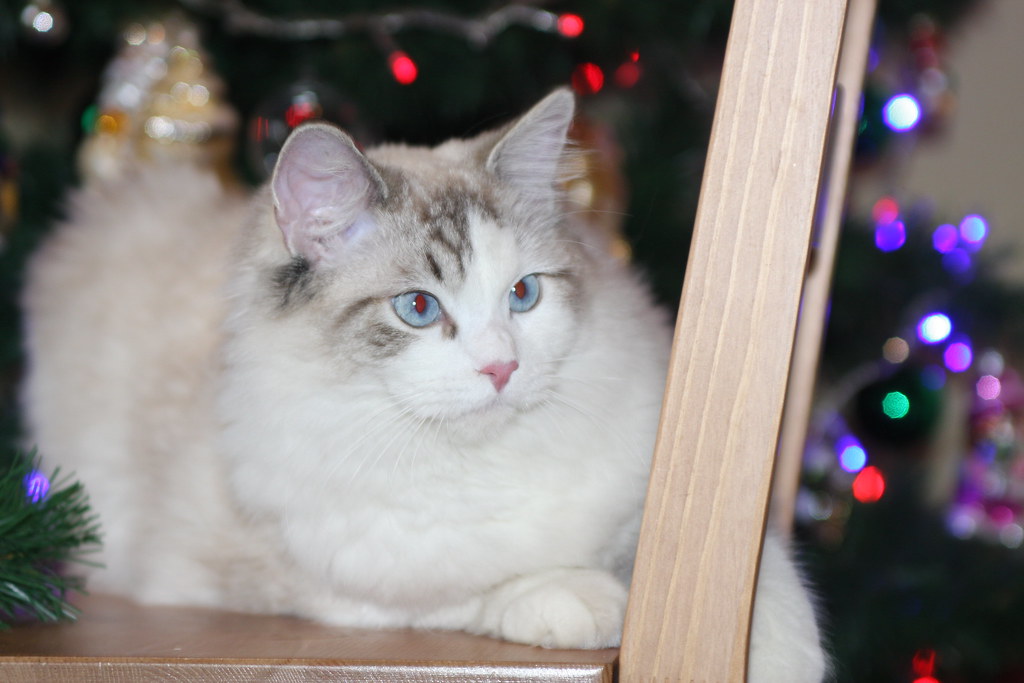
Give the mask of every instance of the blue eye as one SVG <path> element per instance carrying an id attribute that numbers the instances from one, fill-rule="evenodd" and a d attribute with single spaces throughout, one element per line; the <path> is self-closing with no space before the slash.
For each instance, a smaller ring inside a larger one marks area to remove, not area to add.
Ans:
<path id="1" fill-rule="evenodd" d="M 540 283 L 538 278 L 534 273 L 526 276 L 516 283 L 510 290 L 509 297 L 510 309 L 514 312 L 524 312 L 533 308 L 536 304 L 539 298 L 540 292 Z"/>
<path id="2" fill-rule="evenodd" d="M 441 311 L 440 305 L 435 297 L 425 292 L 412 291 L 396 296 L 392 298 L 392 305 L 397 315 L 406 323 L 414 327 L 424 327 L 434 322 L 440 317 Z"/>

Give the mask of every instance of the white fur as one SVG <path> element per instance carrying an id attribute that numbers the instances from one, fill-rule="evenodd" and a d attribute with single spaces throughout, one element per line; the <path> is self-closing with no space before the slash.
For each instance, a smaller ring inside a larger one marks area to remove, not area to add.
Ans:
<path id="1" fill-rule="evenodd" d="M 214 177 L 193 167 L 148 166 L 115 187 L 96 183 L 76 195 L 69 220 L 35 259 L 25 299 L 30 365 L 24 401 L 35 439 L 48 460 L 77 473 L 87 487 L 105 528 L 104 569 L 91 577 L 93 590 L 119 592 L 147 602 L 204 604 L 256 611 L 289 612 L 343 625 L 460 629 L 550 647 L 600 647 L 617 645 L 668 357 L 669 328 L 634 275 L 616 261 L 568 242 L 549 244 L 475 214 L 468 223 L 473 256 L 463 286 L 437 284 L 434 292 L 460 330 L 453 340 L 438 325 L 421 329 L 407 350 L 381 363 L 364 362 L 331 336 L 331 308 L 320 304 L 285 314 L 262 294 L 267 263 L 287 262 L 288 254 L 265 190 L 247 204 L 220 188 Z M 784 548 L 769 535 L 756 597 L 751 653 L 751 681 L 818 681 L 825 668 L 812 605 Z M 389 226 L 382 222 L 342 262 L 320 300 L 342 300 L 356 283 L 399 294 L 404 282 L 369 256 Z M 573 301 L 565 278 L 542 275 L 543 297 L 534 311 L 510 316 L 506 293 L 524 275 L 551 272 L 570 263 L 586 281 L 586 297 Z M 413 180 L 435 174 L 423 151 L 392 148 L 377 159 L 403 158 Z M 490 361 L 510 359 L 520 365 L 501 392 L 478 369 Z M 465 155 L 453 142 L 434 153 L 451 161 Z"/>

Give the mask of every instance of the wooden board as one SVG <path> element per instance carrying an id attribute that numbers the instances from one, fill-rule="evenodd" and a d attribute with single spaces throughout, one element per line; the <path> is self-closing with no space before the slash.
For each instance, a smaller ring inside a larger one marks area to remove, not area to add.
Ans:
<path id="1" fill-rule="evenodd" d="M 76 623 L 22 624 L 0 635 L 0 682 L 15 683 L 34 681 L 89 683 L 104 681 L 214 681 L 230 683 L 257 680 L 289 682 L 338 680 L 375 682 L 385 680 L 413 682 L 441 681 L 520 682 L 562 681 L 606 683 L 612 682 L 617 650 L 581 651 L 548 650 L 459 633 L 402 631 L 377 631 L 335 628 L 291 617 L 240 614 L 200 608 L 170 607 L 143 607 L 121 598 L 95 595 L 77 600 L 84 614 Z"/>
<path id="2" fill-rule="evenodd" d="M 742 681 L 745 674 L 751 607 L 796 322 L 821 177 L 846 2 L 736 0 L 682 298 L 623 641 L 621 670 L 624 680 Z"/>
<path id="3" fill-rule="evenodd" d="M 801 469 L 807 441 L 815 385 L 824 335 L 835 259 L 846 196 L 846 189 L 859 119 L 860 98 L 870 45 L 877 0 L 850 0 L 837 78 L 837 99 L 834 109 L 826 183 L 817 212 L 820 219 L 805 284 L 784 411 L 770 511 L 773 525 L 784 535 L 789 535 L 792 527 Z"/>

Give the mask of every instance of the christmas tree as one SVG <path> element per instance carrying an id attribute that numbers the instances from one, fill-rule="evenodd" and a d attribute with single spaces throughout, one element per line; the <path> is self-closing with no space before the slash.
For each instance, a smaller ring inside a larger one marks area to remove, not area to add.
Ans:
<path id="1" fill-rule="evenodd" d="M 81 578 L 67 572 L 69 564 L 87 561 L 87 553 L 99 544 L 98 523 L 90 513 L 84 490 L 79 483 L 70 483 L 55 472 L 49 477 L 38 467 L 34 457 L 14 456 L 0 473 L 0 598 L 0 630 L 9 627 L 8 621 L 29 618 L 51 621 L 75 617 L 78 611 L 66 600 L 70 592 L 83 589 Z"/>
<path id="2" fill-rule="evenodd" d="M 0 444 L 13 463 L 21 429 L 15 396 L 21 360 L 17 295 L 26 258 L 58 217 L 65 190 L 90 174 L 116 177 L 124 157 L 180 155 L 212 164 L 233 183 L 260 183 L 289 129 L 312 117 L 343 124 L 363 145 L 386 139 L 428 144 L 475 133 L 522 110 L 558 85 L 572 84 L 584 113 L 573 135 L 593 153 L 572 197 L 600 215 L 612 241 L 642 266 L 660 299 L 674 309 L 695 208 L 731 6 L 730 1 L 613 3 L 349 2 L 262 0 L 92 0 L 18 0 L 0 10 Z M 839 681 L 1012 681 L 1024 668 L 1014 616 L 1024 597 L 1019 510 L 1024 509 L 1020 430 L 1024 402 L 1017 399 L 1022 294 L 993 275 L 997 256 L 985 247 L 991 227 L 982 212 L 947 215 L 917 198 L 879 195 L 867 211 L 852 211 L 840 247 L 821 381 L 804 469 L 797 528 L 810 574 L 818 585 Z M 963 0 L 881 0 L 874 62 L 866 83 L 857 168 L 874 168 L 907 151 L 906 140 L 942 137 L 944 121 L 956 116 L 955 66 L 946 63 L 942 37 L 977 3 Z"/>

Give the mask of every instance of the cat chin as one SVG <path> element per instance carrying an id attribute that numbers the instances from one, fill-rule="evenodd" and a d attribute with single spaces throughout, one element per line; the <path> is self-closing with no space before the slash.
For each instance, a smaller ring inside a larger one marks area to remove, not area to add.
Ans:
<path id="1" fill-rule="evenodd" d="M 423 416 L 440 424 L 452 442 L 461 445 L 468 445 L 483 442 L 514 421 L 523 408 L 499 395 L 483 403 L 454 409 L 451 405 L 445 406 L 446 410 L 439 412 L 432 412 Z"/>

